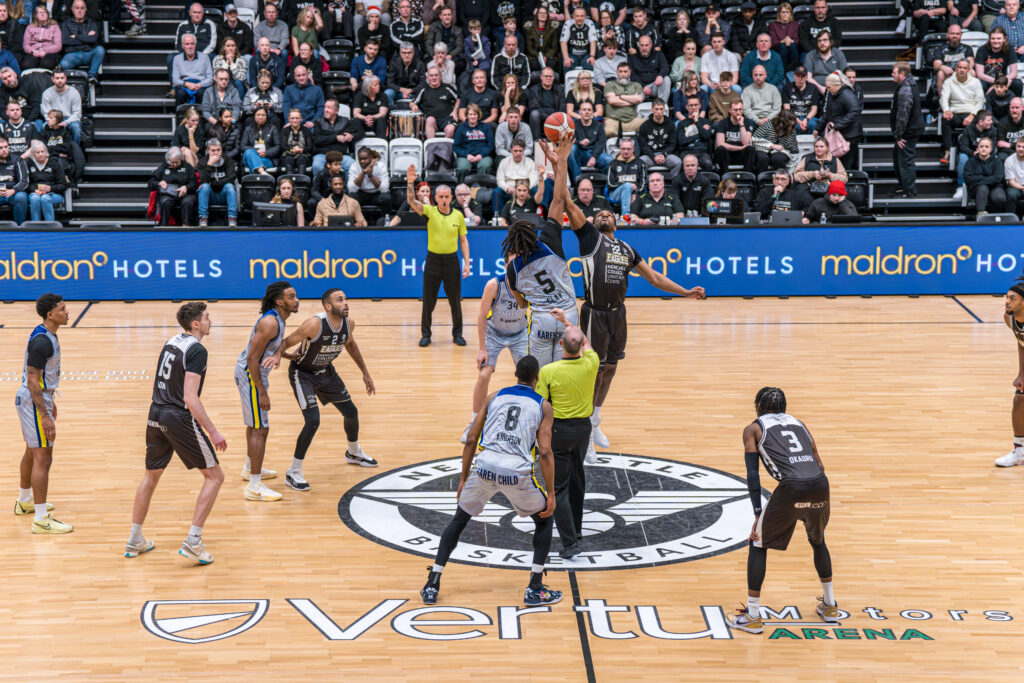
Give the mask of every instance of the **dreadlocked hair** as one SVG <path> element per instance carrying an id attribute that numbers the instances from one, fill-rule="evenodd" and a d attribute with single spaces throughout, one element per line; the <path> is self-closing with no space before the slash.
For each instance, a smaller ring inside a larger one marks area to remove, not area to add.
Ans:
<path id="1" fill-rule="evenodd" d="M 506 238 L 502 243 L 503 254 L 514 253 L 521 256 L 525 256 L 533 252 L 537 247 L 538 238 L 536 229 L 533 224 L 525 220 L 517 220 L 509 226 Z"/>
<path id="2" fill-rule="evenodd" d="M 757 394 L 755 400 L 756 415 L 760 416 L 765 414 L 784 413 L 787 405 L 784 392 L 780 388 L 772 387 L 763 387 Z"/>
<path id="3" fill-rule="evenodd" d="M 287 281 L 278 281 L 268 285 L 264 296 L 261 303 L 261 314 L 266 312 L 274 308 L 275 301 L 286 289 L 291 288 L 291 284 Z"/>
<path id="4" fill-rule="evenodd" d="M 1024 276 L 1018 276 L 1008 290 L 1013 291 L 1022 296 L 1024 296 Z"/>

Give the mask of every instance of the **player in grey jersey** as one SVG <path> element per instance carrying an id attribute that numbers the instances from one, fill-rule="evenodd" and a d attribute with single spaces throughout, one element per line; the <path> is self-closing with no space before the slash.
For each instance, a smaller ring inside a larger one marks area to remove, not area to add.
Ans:
<path id="1" fill-rule="evenodd" d="M 529 338 L 529 322 L 527 310 L 521 306 L 517 298 L 511 291 L 505 279 L 491 278 L 485 286 L 481 299 L 477 323 L 479 351 L 475 361 L 479 374 L 474 388 L 472 402 L 472 416 L 460 440 L 466 443 L 470 428 L 483 407 L 491 377 L 494 372 L 498 356 L 503 349 L 508 348 L 515 363 L 528 354 Z"/>
<path id="2" fill-rule="evenodd" d="M 744 429 L 743 436 L 749 495 L 754 509 L 755 519 L 751 533 L 747 566 L 748 595 L 746 607 L 740 609 L 731 623 L 734 628 L 752 633 L 761 633 L 763 629 L 759 601 L 766 570 L 767 549 L 786 550 L 798 520 L 803 522 L 813 552 L 814 564 L 822 585 L 823 596 L 818 598 L 816 612 L 827 623 L 837 623 L 840 615 L 833 594 L 831 557 L 825 543 L 824 532 L 829 520 L 830 506 L 829 484 L 815 443 L 809 431 L 801 421 L 786 413 L 786 399 L 782 390 L 774 387 L 763 387 L 755 397 L 756 420 Z M 762 495 L 758 471 L 758 461 L 763 462 L 769 474 L 779 482 L 763 512 L 761 506 Z"/>
<path id="3" fill-rule="evenodd" d="M 337 288 L 329 288 L 320 298 L 325 311 L 306 320 L 282 342 L 283 357 L 291 359 L 288 370 L 289 380 L 303 415 L 304 425 L 297 439 L 293 459 L 285 480 L 289 487 L 303 492 L 311 487 L 304 477 L 302 469 L 306 453 L 321 422 L 317 399 L 324 405 L 332 404 L 342 413 L 347 440 L 346 463 L 367 467 L 377 467 L 377 462 L 363 451 L 358 443 L 359 425 L 357 408 L 333 364 L 335 359 L 346 349 L 361 372 L 368 396 L 375 394 L 375 386 L 356 342 L 352 335 L 355 325 L 349 316 L 349 305 L 343 291 Z M 300 346 L 294 353 L 286 351 L 297 344 Z"/>
<path id="4" fill-rule="evenodd" d="M 600 359 L 600 367 L 595 387 L 594 410 L 591 416 L 593 443 L 605 449 L 611 444 L 599 427 L 602 409 L 620 360 L 624 358 L 627 335 L 625 300 L 630 274 L 634 270 L 653 286 L 668 293 L 688 298 L 702 299 L 706 297 L 704 287 L 685 288 L 652 268 L 631 246 L 615 237 L 616 223 L 614 214 L 609 210 L 598 211 L 591 223 L 579 207 L 566 196 L 568 159 L 572 146 L 572 131 L 567 131 L 561 136 L 554 155 L 546 141 L 540 141 L 543 150 L 555 166 L 554 194 L 548 214 L 557 216 L 565 212 L 580 244 L 580 255 L 583 266 L 584 302 L 580 311 L 580 325 Z M 595 455 L 592 446 L 587 456 L 591 460 Z"/>
<path id="5" fill-rule="evenodd" d="M 36 301 L 36 312 L 44 321 L 31 332 L 26 348 L 21 385 L 16 393 L 15 404 L 26 446 L 20 465 L 19 497 L 14 506 L 15 515 L 34 514 L 31 531 L 35 534 L 63 534 L 73 531 L 73 525 L 56 520 L 49 512 L 54 506 L 47 502 L 49 473 L 52 462 L 53 448 L 56 432 L 54 423 L 57 418 L 57 407 L 53 397 L 60 380 L 60 346 L 56 333 L 70 318 L 65 302 L 60 295 L 47 293 Z"/>
<path id="6" fill-rule="evenodd" d="M 299 300 L 295 290 L 287 281 L 278 281 L 268 285 L 261 303 L 260 314 L 246 347 L 239 356 L 234 375 L 241 402 L 243 421 L 246 427 L 247 460 L 240 476 L 249 482 L 245 492 L 245 499 L 256 501 L 279 501 L 282 495 L 262 484 L 262 479 L 276 476 L 276 472 L 262 468 L 269 430 L 270 399 L 267 390 L 270 371 L 279 366 L 281 355 L 281 344 L 284 339 L 285 322 L 289 316 L 299 310 Z"/>
<path id="7" fill-rule="evenodd" d="M 1014 432 L 1013 449 L 1007 454 L 994 461 L 997 466 L 1006 467 L 1024 464 L 1024 277 L 1019 277 L 1009 289 L 1005 297 L 1004 321 L 1014 334 L 1017 345 L 1019 372 L 1013 383 L 1015 390 L 1012 407 L 1012 425 Z"/>
<path id="8" fill-rule="evenodd" d="M 227 442 L 213 424 L 200 399 L 208 364 L 208 352 L 201 342 L 210 332 L 212 323 L 205 302 L 191 302 L 180 306 L 176 317 L 184 332 L 177 334 L 164 344 L 159 357 L 147 422 L 146 439 L 145 474 L 137 489 L 133 508 L 131 530 L 125 549 L 125 557 L 132 558 L 155 549 L 155 543 L 142 537 L 142 529 L 153 495 L 163 473 L 175 452 L 188 469 L 198 469 L 203 477 L 203 484 L 197 499 L 189 533 L 179 549 L 178 553 L 202 565 L 213 563 L 213 556 L 205 549 L 202 539 L 202 529 L 225 479 L 214 450 L 226 450 Z"/>
<path id="9" fill-rule="evenodd" d="M 555 504 L 554 490 L 548 493 L 544 487 L 552 488 L 554 480 L 554 461 L 550 443 L 553 414 L 552 406 L 536 392 L 540 367 L 536 358 L 527 355 L 516 364 L 517 384 L 487 396 L 487 406 L 473 423 L 469 439 L 463 451 L 461 476 L 457 494 L 458 506 L 454 517 L 443 532 L 434 564 L 420 593 L 425 604 L 435 604 L 439 593 L 440 577 L 468 522 L 482 511 L 490 499 L 497 493 L 502 493 L 520 517 L 530 516 L 536 525 L 533 543 L 533 560 L 529 584 L 524 595 L 524 603 L 529 606 L 552 604 L 561 600 L 562 592 L 548 589 L 542 582 L 545 564 L 551 545 Z M 544 485 L 535 477 L 538 454 Z M 474 459 L 478 439 L 480 451 Z"/>
<path id="10" fill-rule="evenodd" d="M 528 303 L 531 309 L 531 320 L 528 351 L 542 366 L 560 359 L 561 353 L 559 342 L 565 327 L 551 316 L 551 311 L 557 308 L 564 310 L 568 319 L 575 325 L 579 322 L 574 288 L 562 247 L 560 223 L 548 219 L 542 223 L 539 237 L 536 228 L 530 221 L 517 220 L 510 226 L 502 247 L 506 262 L 506 279 L 511 291 L 517 293 L 523 308 Z"/>

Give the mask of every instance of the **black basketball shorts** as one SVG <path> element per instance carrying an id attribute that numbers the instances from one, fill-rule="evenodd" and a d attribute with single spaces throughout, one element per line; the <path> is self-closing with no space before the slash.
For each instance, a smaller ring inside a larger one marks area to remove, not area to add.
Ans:
<path id="1" fill-rule="evenodd" d="M 600 360 L 602 368 L 606 365 L 613 365 L 626 356 L 624 352 L 627 340 L 627 323 L 625 306 L 621 306 L 614 310 L 608 311 L 594 308 L 585 303 L 581 306 L 580 321 L 580 326 Z"/>
<path id="2" fill-rule="evenodd" d="M 784 480 L 778 485 L 758 520 L 756 529 L 760 539 L 754 542 L 754 546 L 785 551 L 792 536 L 797 521 L 802 521 L 805 526 L 809 542 L 817 545 L 824 541 L 824 532 L 829 520 L 830 508 L 830 495 L 828 478 L 823 474 L 817 478 L 809 480 Z"/>
<path id="3" fill-rule="evenodd" d="M 317 399 L 324 405 L 349 401 L 351 397 L 345 385 L 333 366 L 329 366 L 317 372 L 310 372 L 293 365 L 289 365 L 289 379 L 301 411 L 316 406 Z"/>
<path id="4" fill-rule="evenodd" d="M 146 441 L 146 470 L 165 469 L 169 463 L 173 453 L 177 453 L 179 457 L 188 469 L 206 469 L 217 465 L 218 461 L 213 447 L 208 437 L 188 410 L 174 406 L 151 404 L 147 422 Z"/>

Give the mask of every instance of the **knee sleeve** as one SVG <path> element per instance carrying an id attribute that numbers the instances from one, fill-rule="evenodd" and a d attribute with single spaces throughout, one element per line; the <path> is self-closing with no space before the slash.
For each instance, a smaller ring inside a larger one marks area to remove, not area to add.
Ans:
<path id="1" fill-rule="evenodd" d="M 749 550 L 747 568 L 748 590 L 758 592 L 760 592 L 766 573 L 766 565 L 767 549 L 755 547 L 752 541 L 749 545 Z"/>
<path id="2" fill-rule="evenodd" d="M 297 438 L 296 447 L 294 455 L 296 459 L 303 460 L 315 434 L 319 427 L 320 422 L 319 409 L 315 406 L 303 410 L 304 425 Z"/>
<path id="3" fill-rule="evenodd" d="M 823 542 L 819 544 L 812 544 L 815 569 L 820 579 L 830 578 L 832 575 L 832 568 L 830 554 L 825 543 Z"/>
<path id="4" fill-rule="evenodd" d="M 346 401 L 338 402 L 334 404 L 344 417 L 344 427 L 348 441 L 354 442 L 358 440 L 359 429 L 358 414 L 358 410 L 351 399 Z"/>

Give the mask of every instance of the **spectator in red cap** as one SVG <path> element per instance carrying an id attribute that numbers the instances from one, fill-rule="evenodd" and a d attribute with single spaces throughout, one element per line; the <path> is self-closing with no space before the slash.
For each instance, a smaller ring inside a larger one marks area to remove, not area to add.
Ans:
<path id="1" fill-rule="evenodd" d="M 825 223 L 831 222 L 833 215 L 848 215 L 855 216 L 859 213 L 856 207 L 847 198 L 846 184 L 841 181 L 832 181 L 829 185 L 826 195 L 813 201 L 805 213 L 804 223 Z"/>

